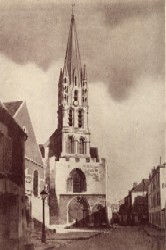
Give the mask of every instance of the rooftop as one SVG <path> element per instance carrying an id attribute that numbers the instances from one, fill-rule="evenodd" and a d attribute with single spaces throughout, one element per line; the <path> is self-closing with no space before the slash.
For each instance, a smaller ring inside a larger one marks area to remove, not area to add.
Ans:
<path id="1" fill-rule="evenodd" d="M 24 101 L 14 101 L 12 102 L 8 102 L 4 103 L 4 105 L 8 111 L 11 116 L 13 117 L 23 102 Z"/>
<path id="2" fill-rule="evenodd" d="M 149 179 L 142 179 L 141 183 L 140 183 L 135 187 L 131 190 L 134 192 L 138 192 L 147 191 L 149 182 Z"/>

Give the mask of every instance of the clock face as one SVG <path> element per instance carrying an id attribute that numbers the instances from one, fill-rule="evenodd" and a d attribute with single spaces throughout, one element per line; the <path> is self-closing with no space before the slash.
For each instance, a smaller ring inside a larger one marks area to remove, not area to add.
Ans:
<path id="1" fill-rule="evenodd" d="M 73 102 L 74 106 L 78 106 L 78 101 L 75 101 Z"/>

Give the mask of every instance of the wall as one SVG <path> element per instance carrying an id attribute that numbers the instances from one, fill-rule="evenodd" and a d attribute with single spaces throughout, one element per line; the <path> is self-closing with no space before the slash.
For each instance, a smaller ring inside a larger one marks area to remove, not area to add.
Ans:
<path id="1" fill-rule="evenodd" d="M 90 195 L 80 194 L 81 195 L 72 194 L 70 195 L 68 194 L 64 195 L 60 195 L 59 200 L 59 224 L 66 224 L 68 221 L 68 206 L 70 202 L 74 197 L 78 196 L 85 197 L 88 202 L 90 210 L 89 212 L 91 213 L 93 208 L 96 204 L 103 204 L 101 205 L 105 206 L 105 195 Z"/>
<path id="2" fill-rule="evenodd" d="M 160 168 L 160 182 L 161 198 L 161 209 L 164 209 L 166 205 L 166 167 L 164 168 Z"/>
<path id="3" fill-rule="evenodd" d="M 36 138 L 30 116 L 27 108 L 26 103 L 23 103 L 16 115 L 15 119 L 22 128 L 26 128 L 26 130 L 28 137 L 25 144 L 25 170 L 26 174 L 25 179 L 26 181 L 25 186 L 25 190 L 26 194 L 29 198 L 29 200 L 31 204 L 31 215 L 32 219 L 36 219 L 38 221 L 42 222 L 42 203 L 40 195 L 40 193 L 43 189 L 45 184 L 44 167 L 40 150 Z M 37 170 L 38 172 L 38 195 L 34 197 L 33 190 L 33 185 L 34 171 Z M 46 213 L 48 214 L 48 207 L 46 202 L 45 210 L 46 208 Z M 46 218 L 46 225 L 48 225 L 48 216 Z"/>
<path id="4" fill-rule="evenodd" d="M 25 162 L 25 166 L 26 168 L 25 173 L 26 171 L 25 182 L 25 191 L 27 196 L 28 196 L 31 203 L 32 204 L 31 209 L 31 215 L 32 219 L 34 218 L 39 221 L 42 222 L 42 202 L 41 198 L 40 193 L 44 188 L 45 183 L 44 174 L 44 168 L 31 161 L 26 159 Z M 38 194 L 37 196 L 34 195 L 33 190 L 33 185 L 34 171 L 37 170 L 38 172 Z M 48 207 L 47 202 L 45 207 L 47 214 L 48 212 Z M 49 220 L 47 215 L 46 220 L 46 225 L 48 225 Z"/>
<path id="5" fill-rule="evenodd" d="M 4 169 L 4 174 L 1 170 L 0 187 L 0 245 L 0 249 L 4 249 L 4 245 L 6 250 L 11 249 L 18 249 L 18 245 L 22 245 L 27 242 L 26 228 L 25 207 L 25 185 L 24 178 L 25 180 L 24 170 L 25 172 L 24 163 L 24 147 L 25 135 L 11 117 L 9 119 L 10 124 L 5 125 L 0 121 L 0 130 L 5 135 L 0 137 L 1 143 L 0 157 L 2 161 L 0 161 L 0 170 Z M 9 114 L 7 112 L 6 116 L 5 123 L 7 123 Z M 9 136 L 8 137 L 6 143 L 4 136 Z M 10 148 L 8 144 L 10 142 L 11 146 Z M 10 169 L 10 175 L 8 175 L 9 171 Z"/>
<path id="6" fill-rule="evenodd" d="M 166 225 L 163 222 L 163 218 L 165 221 L 165 210 L 164 210 L 166 202 L 166 170 L 165 166 L 163 167 L 157 167 L 151 179 L 150 183 L 148 187 L 148 191 L 149 209 L 149 223 L 159 228 L 164 228 L 162 227 Z M 153 197 L 157 195 L 158 192 L 160 195 L 160 203 L 158 204 L 153 205 L 152 202 Z M 157 180 L 156 176 L 159 175 L 158 181 L 155 180 Z M 155 187 L 153 190 L 153 186 L 155 185 Z"/>
<path id="7" fill-rule="evenodd" d="M 88 163 L 85 158 L 70 158 L 61 158 L 56 162 L 55 157 L 51 157 L 47 163 L 47 167 L 46 171 L 48 176 L 48 171 L 50 174 L 50 180 L 48 180 L 48 184 L 50 188 L 50 196 L 49 200 L 50 210 L 50 223 L 52 224 L 67 223 L 67 207 L 69 200 L 76 196 L 80 196 L 87 197 L 90 204 L 93 199 L 92 206 L 97 202 L 104 203 L 106 199 L 106 179 L 105 162 L 103 158 L 99 163 L 92 159 Z M 74 168 L 79 168 L 84 172 L 86 179 L 87 189 L 85 192 L 77 193 L 69 192 L 67 189 L 67 180 L 70 173 Z"/>
<path id="8" fill-rule="evenodd" d="M 60 158 L 60 160 L 55 162 L 55 169 L 56 173 L 55 174 L 55 180 L 57 197 L 60 194 L 65 194 L 67 193 L 66 186 L 67 180 L 72 169 L 77 168 L 81 169 L 84 173 L 86 177 L 87 186 L 87 190 L 86 193 L 89 194 L 93 193 L 94 194 L 105 194 L 106 192 L 106 177 L 104 161 L 99 163 L 94 161 L 90 158 L 90 162 L 86 162 L 86 158 L 80 158 L 80 159 L 77 163 L 77 158 L 69 158 L 69 162 L 68 160 L 67 162 L 65 158 Z"/>
<path id="9" fill-rule="evenodd" d="M 132 195 L 131 199 L 132 197 L 132 206 L 134 204 L 135 198 L 139 196 L 143 196 L 143 191 L 139 192 L 132 192 L 131 197 Z M 144 193 L 146 196 L 145 192 Z"/>

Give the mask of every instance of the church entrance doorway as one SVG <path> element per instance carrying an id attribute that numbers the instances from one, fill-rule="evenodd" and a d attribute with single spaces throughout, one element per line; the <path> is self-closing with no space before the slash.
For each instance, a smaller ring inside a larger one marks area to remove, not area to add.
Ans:
<path id="1" fill-rule="evenodd" d="M 68 206 L 68 221 L 70 222 L 74 222 L 74 227 L 86 227 L 88 225 L 89 219 L 89 205 L 86 199 L 86 198 L 79 196 L 75 197 L 70 201 L 70 202 Z"/>

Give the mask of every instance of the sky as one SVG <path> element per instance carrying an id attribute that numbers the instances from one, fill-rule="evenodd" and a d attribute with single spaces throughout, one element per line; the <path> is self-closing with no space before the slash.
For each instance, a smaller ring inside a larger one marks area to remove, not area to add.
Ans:
<path id="1" fill-rule="evenodd" d="M 110 201 L 115 202 L 124 197 L 132 186 L 133 182 L 140 182 L 142 178 L 147 178 L 153 166 L 157 166 L 162 156 L 162 162 L 165 162 L 165 127 L 164 123 L 165 107 L 164 58 L 164 0 L 124 0 L 82 1 L 77 0 L 75 4 L 74 11 L 82 63 L 87 65 L 89 90 L 89 115 L 91 135 L 91 146 L 98 146 L 100 157 L 106 157 L 108 168 L 108 192 Z M 19 0 L 7 1 L 0 0 L 0 101 L 6 101 L 25 100 L 27 104 L 38 142 L 43 144 L 55 130 L 57 126 L 57 86 L 60 70 L 63 66 L 71 16 L 71 1 L 39 0 L 29 0 L 23 1 Z"/>

